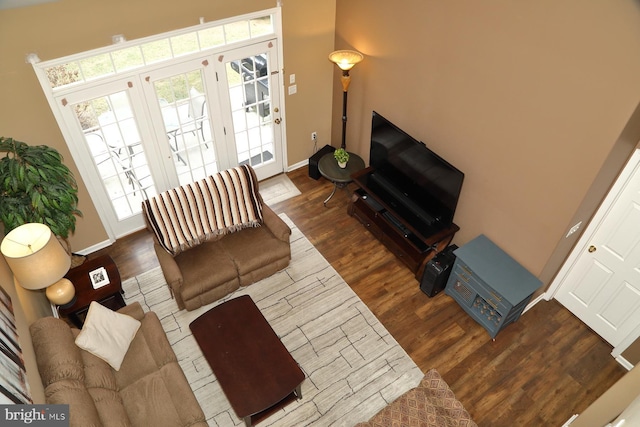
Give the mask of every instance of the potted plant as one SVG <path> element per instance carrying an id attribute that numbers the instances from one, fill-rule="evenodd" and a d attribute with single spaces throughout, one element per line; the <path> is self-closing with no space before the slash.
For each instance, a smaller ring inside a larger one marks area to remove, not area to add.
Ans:
<path id="1" fill-rule="evenodd" d="M 82 215 L 78 209 L 77 184 L 73 174 L 63 162 L 62 156 L 53 148 L 44 145 L 34 146 L 10 138 L 0 137 L 0 152 L 7 153 L 0 161 L 0 222 L 4 223 L 4 234 L 25 223 L 45 223 L 54 234 L 63 240 L 69 249 L 68 237 L 75 229 L 76 217 Z"/>
<path id="2" fill-rule="evenodd" d="M 339 148 L 334 151 L 334 156 L 338 163 L 338 164 L 341 168 L 345 168 L 347 163 L 349 159 L 349 153 L 343 148 Z"/>

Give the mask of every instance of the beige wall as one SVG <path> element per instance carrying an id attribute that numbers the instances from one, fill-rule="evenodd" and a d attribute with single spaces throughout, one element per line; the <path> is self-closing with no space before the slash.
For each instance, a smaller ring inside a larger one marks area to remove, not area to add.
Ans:
<path id="1" fill-rule="evenodd" d="M 335 18 L 336 0 L 324 0 L 320 1 L 308 0 L 285 1 L 283 7 L 284 65 L 286 112 L 285 123 L 287 131 L 288 165 L 294 165 L 305 160 L 313 154 L 313 145 L 310 136 L 313 131 L 318 132 L 318 148 L 330 143 L 331 125 L 331 113 L 333 92 L 331 91 L 332 77 L 332 64 L 328 59 L 328 54 L 334 50 Z M 290 74 L 296 74 L 297 94 L 287 95 Z"/>
<path id="2" fill-rule="evenodd" d="M 198 24 L 200 16 L 209 21 L 276 7 L 276 0 L 215 1 L 197 0 L 170 1 L 114 0 L 108 2 L 93 0 L 60 0 L 38 6 L 0 11 L 0 56 L 3 60 L 0 69 L 0 90 L 4 100 L 0 105 L 0 135 L 10 137 L 35 145 L 46 144 L 59 149 L 78 180 L 79 174 L 33 71 L 30 65 L 24 62 L 28 53 L 37 53 L 41 60 L 47 60 L 108 45 L 113 35 L 120 34 L 131 40 Z M 331 65 L 327 59 L 327 54 L 333 50 L 335 29 L 335 0 L 297 0 L 284 3 L 283 9 L 284 57 L 284 82 L 288 83 L 290 74 L 295 73 L 299 92 L 285 98 L 288 151 L 288 164 L 295 164 L 303 161 L 312 154 L 311 131 L 318 131 L 321 141 L 329 137 L 331 122 Z M 107 236 L 85 186 L 79 182 L 79 207 L 85 216 L 78 221 L 75 235 L 70 239 L 73 250 L 78 251 L 107 240 Z"/>
<path id="3" fill-rule="evenodd" d="M 640 97 L 640 12 L 636 0 L 585 2 L 581 0 L 528 2 L 404 0 L 396 3 L 380 0 L 354 0 L 337 3 L 336 48 L 354 48 L 364 53 L 366 59 L 353 70 L 349 95 L 348 148 L 368 157 L 371 110 L 376 110 L 465 172 L 466 177 L 455 221 L 462 228 L 455 240 L 460 245 L 482 232 L 547 283 L 558 270 L 545 271 L 550 256 L 564 258 L 579 234 L 563 239 L 573 222 L 588 220 L 592 212 L 580 212 L 582 202 L 639 101 Z M 339 138 L 341 110 L 340 99 L 334 98 L 333 121 L 334 138 Z M 339 92 L 338 74 L 334 73 L 334 92 Z M 553 251 L 560 243 L 565 246 L 558 254 Z M 619 170 L 619 163 L 608 166 Z M 627 156 L 633 145 L 625 147 Z"/>

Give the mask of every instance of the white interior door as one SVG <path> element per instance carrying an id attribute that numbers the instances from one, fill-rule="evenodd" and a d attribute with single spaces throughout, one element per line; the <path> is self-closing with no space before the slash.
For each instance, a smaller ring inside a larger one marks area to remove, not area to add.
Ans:
<path id="1" fill-rule="evenodd" d="M 560 282 L 555 298 L 609 343 L 615 347 L 640 325 L 640 154 L 637 150 L 596 216 L 580 240 L 565 272 L 559 272 Z"/>

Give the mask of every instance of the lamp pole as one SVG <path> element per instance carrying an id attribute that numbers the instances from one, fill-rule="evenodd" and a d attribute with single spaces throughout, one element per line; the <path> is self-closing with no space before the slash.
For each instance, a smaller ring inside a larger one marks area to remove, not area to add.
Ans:
<path id="1" fill-rule="evenodd" d="M 343 87 L 343 102 L 342 125 L 342 131 L 341 148 L 346 149 L 346 137 L 347 115 L 347 107 L 348 89 L 351 79 L 349 74 L 349 70 L 344 70 L 342 75 L 341 80 Z"/>
<path id="2" fill-rule="evenodd" d="M 347 113 L 347 105 L 348 89 L 351 79 L 349 72 L 353 67 L 363 59 L 363 55 L 357 51 L 345 50 L 333 51 L 329 56 L 330 61 L 334 62 L 342 71 L 341 81 L 343 88 L 343 103 L 342 126 L 342 131 L 341 148 L 346 150 L 346 135 Z"/>

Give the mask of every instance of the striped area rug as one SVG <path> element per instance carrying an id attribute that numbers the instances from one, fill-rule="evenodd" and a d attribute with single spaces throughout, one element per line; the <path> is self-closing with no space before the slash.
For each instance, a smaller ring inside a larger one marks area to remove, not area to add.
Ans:
<path id="1" fill-rule="evenodd" d="M 365 421 L 406 391 L 419 383 L 423 376 L 422 372 L 358 297 L 286 215 L 281 215 L 291 228 L 292 261 L 285 270 L 246 288 L 242 288 L 220 301 L 191 312 L 179 311 L 170 296 L 160 269 L 155 269 L 128 280 L 123 284 L 127 302 L 139 301 L 146 310 L 153 310 L 158 314 L 175 352 L 194 392 L 204 411 L 210 426 L 240 426 L 244 424 L 235 414 L 190 332 L 189 323 L 210 308 L 226 300 L 247 294 L 251 296 L 283 343 L 303 369 L 306 378 L 302 386 L 302 399 L 292 403 L 263 422 L 259 426 L 352 426 L 361 421 Z"/>

